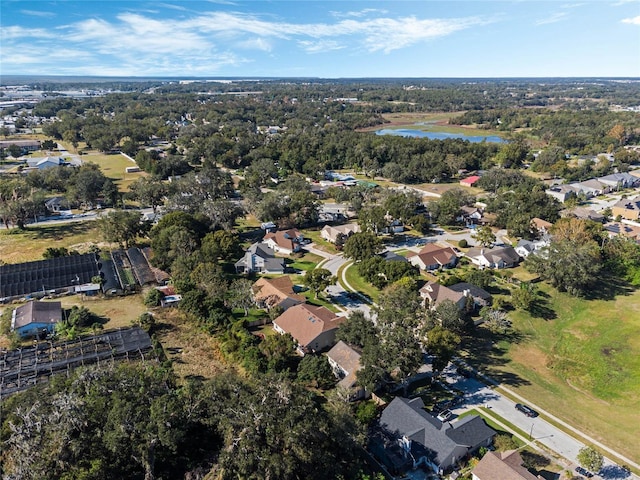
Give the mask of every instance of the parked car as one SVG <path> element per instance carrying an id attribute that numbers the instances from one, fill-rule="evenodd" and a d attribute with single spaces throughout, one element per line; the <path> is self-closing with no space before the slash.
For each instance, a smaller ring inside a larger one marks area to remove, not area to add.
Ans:
<path id="1" fill-rule="evenodd" d="M 595 475 L 581 466 L 577 466 L 575 470 L 578 474 L 582 475 L 588 478 L 591 478 Z"/>
<path id="2" fill-rule="evenodd" d="M 438 420 L 442 421 L 440 422 L 445 422 L 450 420 L 453 416 L 453 414 L 450 410 L 446 409 L 441 412 L 437 415 Z"/>
<path id="3" fill-rule="evenodd" d="M 538 413 L 534 410 L 526 405 L 519 403 L 515 405 L 515 408 L 526 415 L 526 416 L 531 417 L 533 418 L 538 416 Z"/>

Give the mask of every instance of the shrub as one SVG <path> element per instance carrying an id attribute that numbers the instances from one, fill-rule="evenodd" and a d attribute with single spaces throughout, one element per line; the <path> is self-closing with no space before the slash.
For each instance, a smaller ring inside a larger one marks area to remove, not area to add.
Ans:
<path id="1" fill-rule="evenodd" d="M 144 299 L 144 304 L 148 307 L 156 307 L 160 305 L 162 300 L 165 295 L 159 290 L 154 288 L 149 291 L 146 295 Z"/>
<path id="2" fill-rule="evenodd" d="M 466 239 L 462 239 L 458 241 L 458 247 L 462 248 L 466 248 L 468 247 L 468 243 Z"/>

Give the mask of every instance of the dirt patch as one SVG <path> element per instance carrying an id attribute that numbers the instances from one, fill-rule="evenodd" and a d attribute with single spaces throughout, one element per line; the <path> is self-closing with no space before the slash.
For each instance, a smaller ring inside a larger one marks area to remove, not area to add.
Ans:
<path id="1" fill-rule="evenodd" d="M 548 366 L 549 360 L 548 356 L 540 350 L 532 346 L 522 345 L 511 347 L 511 356 L 514 362 L 518 363 L 542 375 L 548 375 L 549 370 Z"/>
<path id="2" fill-rule="evenodd" d="M 158 337 L 163 346 L 168 358 L 173 362 L 174 371 L 180 378 L 195 377 L 209 379 L 227 369 L 218 344 L 214 338 L 201 331 L 194 325 L 185 319 L 181 311 L 174 309 L 166 309 L 159 312 L 154 312 L 161 325 Z"/>

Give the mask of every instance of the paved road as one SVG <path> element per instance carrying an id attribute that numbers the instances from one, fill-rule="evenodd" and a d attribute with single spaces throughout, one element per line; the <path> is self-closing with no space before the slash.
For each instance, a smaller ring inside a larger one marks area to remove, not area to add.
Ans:
<path id="1" fill-rule="evenodd" d="M 326 290 L 332 301 L 342 307 L 346 312 L 359 310 L 363 312 L 368 318 L 372 318 L 371 308 L 364 299 L 357 294 L 353 294 L 344 289 L 339 282 L 335 285 L 328 286 Z M 315 248 L 315 244 L 311 243 L 305 247 L 308 251 L 317 255 L 321 256 L 325 259 L 319 266 L 328 270 L 333 274 L 337 276 L 339 271 L 342 266 L 350 261 L 345 259 L 342 254 L 333 255 Z"/>
<path id="2" fill-rule="evenodd" d="M 577 457 L 579 450 L 585 446 L 584 444 L 540 417 L 532 418 L 526 416 L 515 408 L 515 402 L 500 394 L 493 388 L 475 379 L 468 379 L 456 374 L 454 368 L 450 365 L 444 372 L 445 381 L 448 385 L 464 392 L 464 403 L 452 409 L 453 414 L 458 415 L 470 409 L 483 406 L 489 409 L 488 415 L 494 413 L 516 426 L 526 434 L 525 440 L 533 441 L 558 454 L 570 462 L 566 467 L 572 470 L 577 466 Z M 635 475 L 629 474 L 611 460 L 605 458 L 605 465 L 598 476 L 593 477 L 610 480 L 615 479 L 639 479 Z"/>

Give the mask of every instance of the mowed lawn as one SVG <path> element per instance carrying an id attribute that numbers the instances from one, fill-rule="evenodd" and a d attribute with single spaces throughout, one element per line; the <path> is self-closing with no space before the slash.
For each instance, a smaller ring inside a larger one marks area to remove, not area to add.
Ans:
<path id="1" fill-rule="evenodd" d="M 136 163 L 131 161 L 123 155 L 119 154 L 103 154 L 91 152 L 81 157 L 84 163 L 94 163 L 98 165 L 105 176 L 113 180 L 118 186 L 119 192 L 128 192 L 130 184 L 136 180 L 147 175 L 145 172 L 126 173 L 126 167 L 136 166 Z"/>
<path id="2" fill-rule="evenodd" d="M 9 263 L 18 263 L 43 259 L 42 255 L 48 247 L 65 247 L 71 250 L 76 249 L 82 253 L 87 251 L 88 245 L 99 242 L 101 237 L 94 221 L 64 223 L 57 225 L 30 225 L 24 230 L 13 228 L 8 230 L 0 228 L 0 260 Z"/>
<path id="3" fill-rule="evenodd" d="M 479 351 L 477 341 L 470 354 L 496 377 L 528 399 L 608 446 L 636 461 L 640 461 L 640 443 L 637 438 L 640 427 L 640 291 L 626 291 L 612 299 L 594 300 L 579 299 L 557 292 L 550 287 L 540 284 L 543 294 L 547 295 L 535 316 L 521 312 L 511 312 L 516 338 L 498 340 L 491 344 L 491 350 Z"/>

